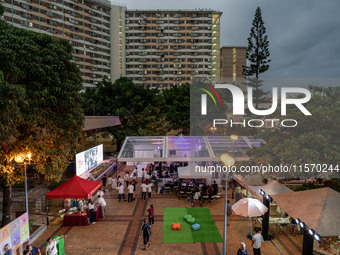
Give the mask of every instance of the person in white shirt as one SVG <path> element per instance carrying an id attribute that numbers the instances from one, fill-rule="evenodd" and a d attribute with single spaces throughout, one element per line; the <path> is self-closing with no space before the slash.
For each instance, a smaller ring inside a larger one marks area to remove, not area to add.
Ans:
<path id="1" fill-rule="evenodd" d="M 97 202 L 100 204 L 103 218 L 105 218 L 105 211 L 106 203 L 105 199 L 101 196 L 98 196 L 98 198 Z"/>
<path id="2" fill-rule="evenodd" d="M 142 183 L 141 187 L 142 193 L 142 200 L 144 197 L 144 200 L 146 200 L 146 196 L 147 186 L 145 183 Z"/>
<path id="3" fill-rule="evenodd" d="M 124 191 L 124 187 L 122 183 L 120 183 L 118 187 L 115 189 L 117 189 L 119 194 L 118 195 L 119 201 L 120 203 L 122 197 L 124 200 L 125 201 L 126 201 Z"/>
<path id="4" fill-rule="evenodd" d="M 118 183 L 120 183 L 121 183 L 124 188 L 124 179 L 119 176 L 118 177 Z M 119 188 L 119 184 L 118 185 Z"/>
<path id="5" fill-rule="evenodd" d="M 107 179 L 107 184 L 110 192 L 111 188 L 112 190 L 113 178 L 111 176 Z"/>
<path id="6" fill-rule="evenodd" d="M 59 239 L 54 241 L 50 238 L 48 238 L 47 241 L 46 251 L 48 255 L 58 255 L 58 251 L 56 245 L 58 240 L 62 239 L 60 237 Z"/>
<path id="7" fill-rule="evenodd" d="M 84 203 L 82 199 L 80 199 L 78 203 L 78 206 L 81 213 L 84 212 Z"/>
<path id="8" fill-rule="evenodd" d="M 124 176 L 124 180 L 126 184 L 126 187 L 128 187 L 129 183 L 129 173 L 128 170 Z"/>
<path id="9" fill-rule="evenodd" d="M 97 193 L 97 196 L 99 196 L 103 197 L 104 195 L 104 193 L 100 188 Z"/>
<path id="10" fill-rule="evenodd" d="M 127 186 L 128 192 L 128 202 L 132 202 L 133 200 L 134 187 L 131 181 L 128 187 Z"/>
<path id="11" fill-rule="evenodd" d="M 254 228 L 255 234 L 252 239 L 252 243 L 254 255 L 261 255 L 261 249 L 260 251 L 261 246 L 264 241 L 264 240 L 261 234 L 261 228 L 257 227 Z"/>
<path id="12" fill-rule="evenodd" d="M 151 198 L 152 186 L 153 186 L 151 182 L 147 185 L 147 187 L 148 197 Z"/>
<path id="13" fill-rule="evenodd" d="M 115 177 L 112 181 L 112 189 L 116 189 L 117 187 L 117 180 Z"/>
<path id="14" fill-rule="evenodd" d="M 142 184 L 144 182 L 145 174 L 144 168 L 142 168 Z"/>

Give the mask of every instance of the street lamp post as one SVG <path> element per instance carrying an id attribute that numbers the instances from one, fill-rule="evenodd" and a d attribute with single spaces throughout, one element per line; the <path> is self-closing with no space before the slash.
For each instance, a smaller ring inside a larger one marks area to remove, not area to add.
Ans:
<path id="1" fill-rule="evenodd" d="M 224 226 L 223 245 L 223 255 L 226 255 L 226 247 L 227 229 L 227 212 L 228 208 L 227 203 L 227 198 L 228 180 L 228 173 L 226 170 L 225 183 L 225 202 L 224 221 Z M 226 166 L 230 166 L 229 167 L 234 165 L 235 161 L 233 157 L 226 153 L 225 153 L 221 155 L 221 160 Z"/>
<path id="2" fill-rule="evenodd" d="M 28 220 L 29 223 L 29 216 L 28 203 L 28 199 L 27 182 L 27 164 L 25 160 L 29 159 L 27 160 L 29 161 L 28 165 L 30 165 L 31 155 L 29 152 L 28 154 L 24 155 L 22 154 L 18 155 L 15 157 L 15 161 L 18 163 L 24 163 L 24 175 L 25 181 L 24 179 L 25 187 L 25 204 Z"/>

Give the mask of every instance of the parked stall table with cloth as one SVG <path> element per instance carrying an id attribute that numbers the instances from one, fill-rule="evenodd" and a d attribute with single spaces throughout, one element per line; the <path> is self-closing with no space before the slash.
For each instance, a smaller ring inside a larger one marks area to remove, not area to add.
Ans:
<path id="1" fill-rule="evenodd" d="M 63 222 L 63 226 L 87 226 L 88 224 L 88 214 L 84 213 L 80 214 L 82 213 L 65 214 L 64 217 Z M 99 206 L 95 214 L 95 219 L 96 221 L 101 218 L 103 218 L 101 208 Z"/>
<path id="2" fill-rule="evenodd" d="M 88 225 L 88 218 L 86 213 L 74 213 L 72 214 L 65 214 L 64 217 L 63 222 L 63 226 L 84 226 Z"/>

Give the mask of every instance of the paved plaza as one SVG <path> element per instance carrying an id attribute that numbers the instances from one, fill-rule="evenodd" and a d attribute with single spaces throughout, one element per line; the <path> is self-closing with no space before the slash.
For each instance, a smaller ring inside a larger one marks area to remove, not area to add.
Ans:
<path id="1" fill-rule="evenodd" d="M 118 203 L 118 198 L 117 191 L 107 191 L 104 197 L 107 203 L 106 212 L 106 217 L 100 220 L 95 224 L 88 226 L 63 227 L 61 224 L 48 226 L 47 230 L 32 244 L 44 250 L 44 243 L 48 237 L 62 234 L 66 235 L 65 240 L 65 250 L 67 255 L 118 254 L 143 254 L 143 253 L 159 255 L 164 254 L 221 254 L 223 243 L 163 243 L 163 209 L 170 207 L 191 207 L 184 199 L 179 200 L 177 196 L 173 193 L 165 194 L 158 194 L 153 190 L 152 198 L 145 201 L 141 200 L 140 189 L 141 180 L 139 180 L 136 193 L 136 199 L 131 203 L 122 201 Z M 293 237 L 289 234 L 284 233 L 281 229 L 271 225 L 270 227 L 276 238 L 271 241 L 267 241 L 263 244 L 261 249 L 263 255 L 290 255 L 301 254 L 302 236 Z M 250 240 L 246 238 L 246 234 L 250 231 L 250 223 L 248 218 L 233 215 L 228 229 L 227 250 L 227 254 L 236 254 L 239 246 L 239 242 L 244 242 L 247 247 L 249 255 L 253 254 Z M 142 225 L 142 220 L 148 216 L 146 211 L 152 203 L 155 208 L 155 224 L 152 228 L 152 235 L 150 239 L 150 246 L 147 251 L 143 251 L 143 242 L 140 233 Z M 204 202 L 201 206 L 209 208 L 221 235 L 223 238 L 224 210 L 224 197 L 210 203 Z M 228 198 L 234 203 L 234 200 L 228 194 Z M 122 171 L 130 170 L 128 167 Z"/>

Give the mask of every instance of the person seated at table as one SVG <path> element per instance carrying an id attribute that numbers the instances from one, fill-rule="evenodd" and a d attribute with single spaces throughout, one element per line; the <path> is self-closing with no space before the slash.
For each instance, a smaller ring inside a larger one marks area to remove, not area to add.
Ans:
<path id="1" fill-rule="evenodd" d="M 94 209 L 95 207 L 91 199 L 88 202 L 87 209 L 88 207 L 89 213 L 89 219 L 91 224 L 95 224 L 96 223 L 95 220 L 95 214 Z"/>

